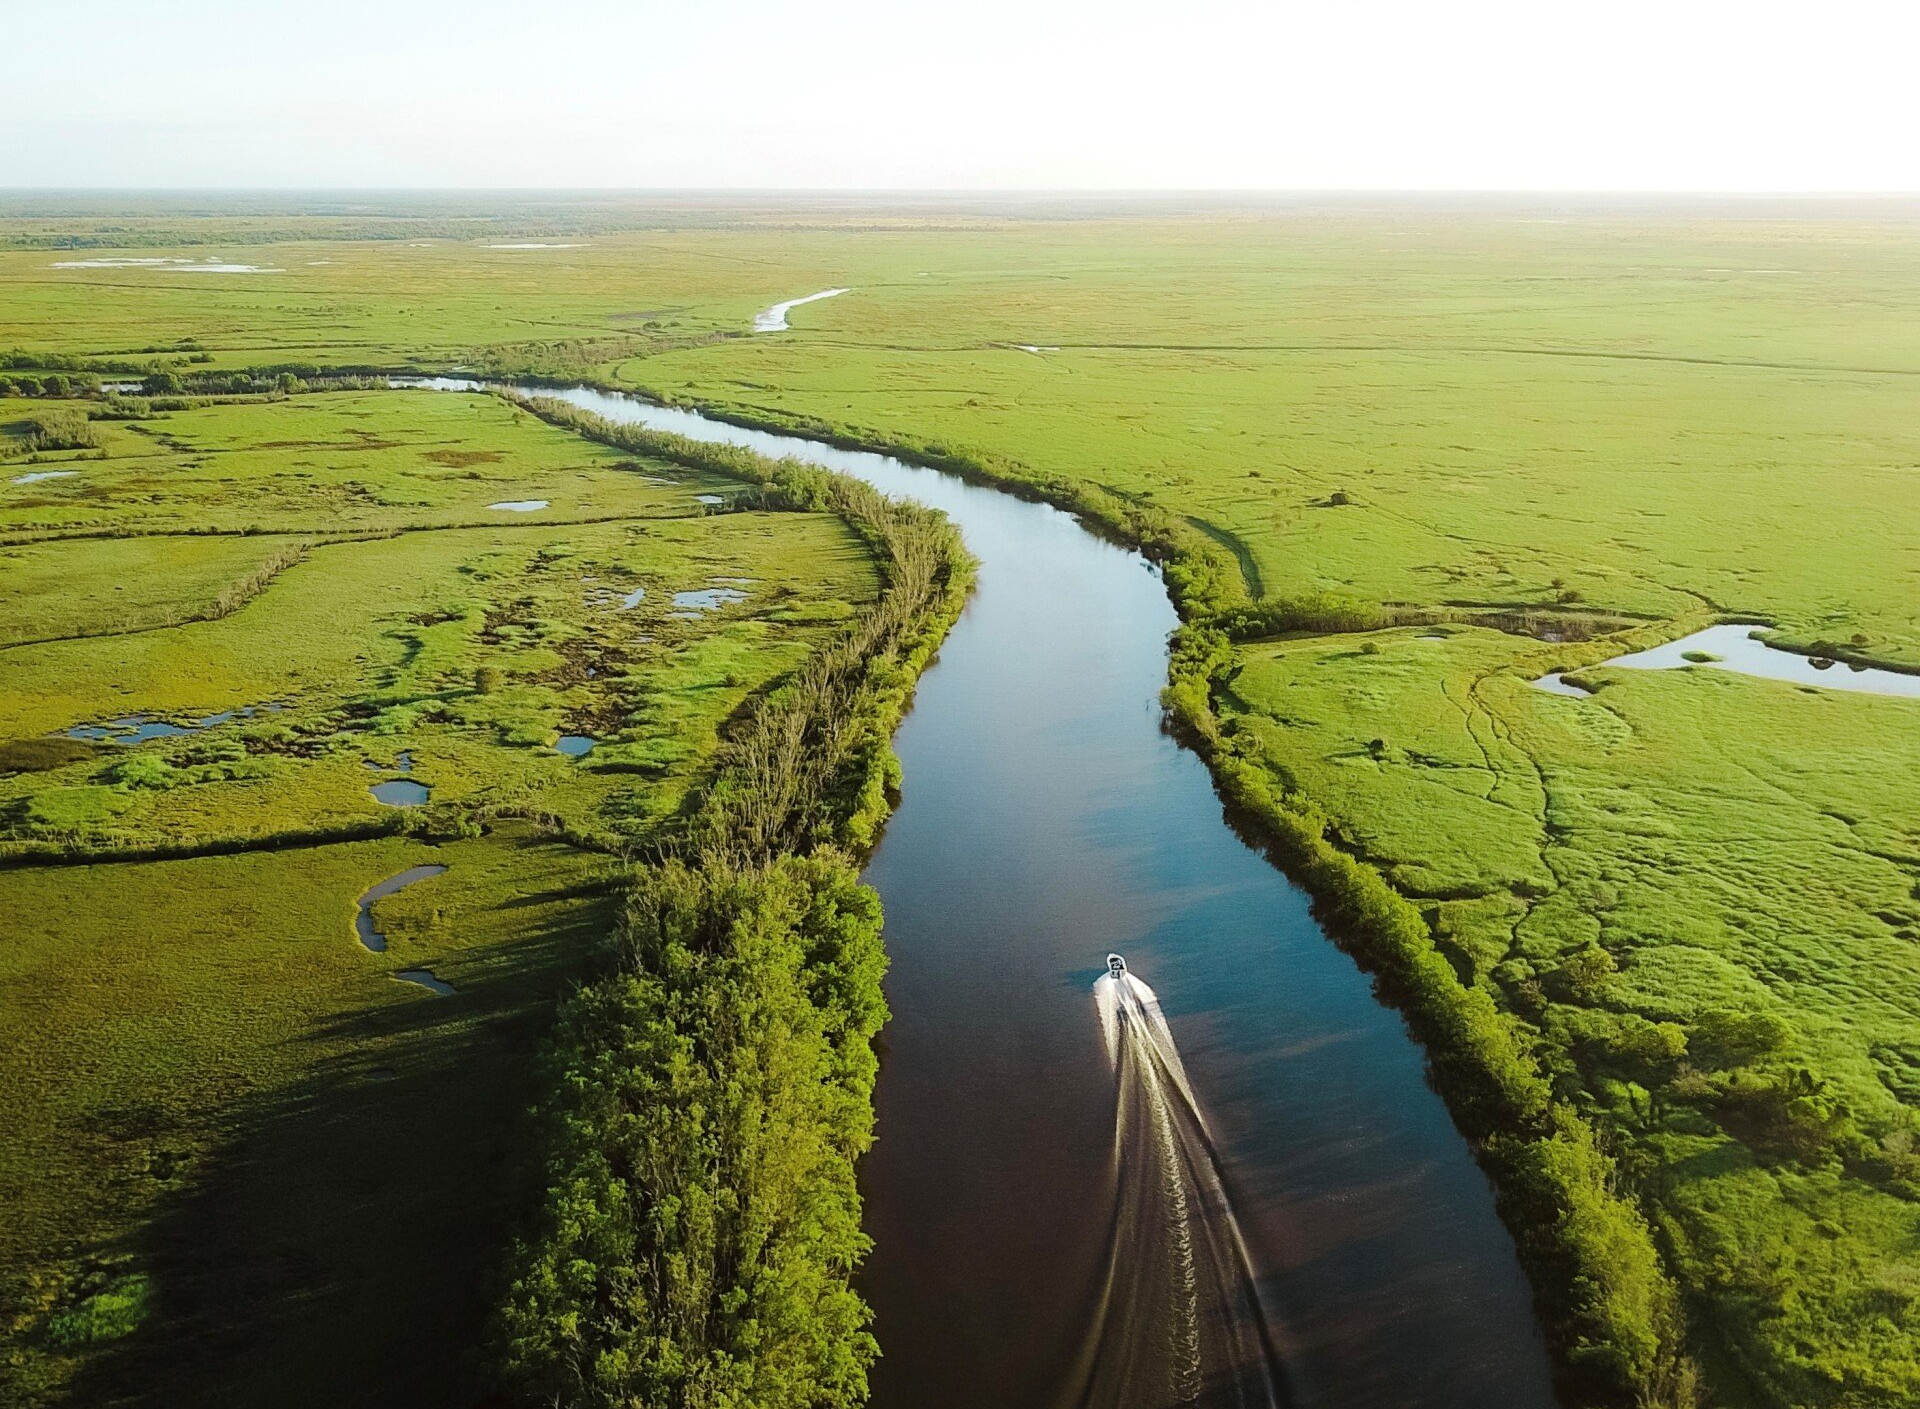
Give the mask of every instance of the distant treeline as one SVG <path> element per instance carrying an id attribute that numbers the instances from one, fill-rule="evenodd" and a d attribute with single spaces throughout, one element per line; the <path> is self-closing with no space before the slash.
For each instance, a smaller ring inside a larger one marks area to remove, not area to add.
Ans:
<path id="1" fill-rule="evenodd" d="M 854 867 L 888 810 L 897 768 L 890 742 L 918 675 L 964 603 L 972 565 L 944 517 L 823 471 L 611 423 L 550 399 L 520 400 L 540 416 L 619 447 L 745 478 L 784 503 L 838 513 L 873 546 L 886 576 L 880 599 L 839 639 L 822 648 L 732 731 L 689 823 L 664 856 L 635 869 L 610 968 L 565 1003 L 544 1063 L 542 1191 L 497 1321 L 503 1380 L 517 1401 L 541 1405 L 833 1409 L 861 1404 L 876 1347 L 851 1277 L 866 1252 L 854 1166 L 872 1140 L 873 1039 L 885 1017 L 879 902 Z"/>
<path id="2" fill-rule="evenodd" d="M 748 335 L 735 329 L 675 333 L 660 320 L 646 320 L 632 333 L 499 345 L 475 350 L 466 360 L 483 376 L 491 378 L 531 380 L 554 384 L 597 380 L 601 369 L 618 362 L 710 345 Z"/>
<path id="3" fill-rule="evenodd" d="M 392 374 L 388 369 L 291 362 L 220 371 L 204 369 L 213 355 L 188 340 L 170 348 L 150 348 L 145 359 L 80 357 L 70 354 L 12 351 L 0 352 L 0 395 L 53 398 L 137 395 L 144 398 L 216 397 L 385 388 Z"/>

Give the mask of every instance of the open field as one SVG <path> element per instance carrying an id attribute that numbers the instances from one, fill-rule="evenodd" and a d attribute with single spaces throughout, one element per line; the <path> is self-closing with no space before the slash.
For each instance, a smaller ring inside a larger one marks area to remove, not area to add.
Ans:
<path id="1" fill-rule="evenodd" d="M 0 516 L 0 580 L 8 583 L 0 709 L 15 736 L 72 731 L 137 716 L 190 727 L 127 752 L 108 744 L 77 760 L 0 778 L 0 809 L 12 838 L 153 844 L 361 824 L 388 812 L 368 789 L 401 761 L 441 806 L 537 809 L 590 833 L 638 837 L 677 808 L 724 720 L 874 591 L 873 571 L 848 531 L 824 516 L 708 512 L 695 493 L 727 498 L 742 486 L 621 455 L 556 431 L 488 395 L 382 391 L 180 411 L 135 424 L 153 443 L 85 462 L 85 479 L 44 482 L 12 496 Z M 67 529 L 130 536 L 34 538 L 52 512 L 71 514 Z M 539 493 L 549 507 L 529 513 L 485 507 Z M 580 759 L 554 751 L 562 734 L 595 741 Z M 675 596 L 716 592 L 688 607 Z"/>
<path id="2" fill-rule="evenodd" d="M 442 845 L 392 840 L 183 861 L 0 872 L 0 895 L 14 918 L 0 972 L 0 1045 L 7 1054 L 0 1192 L 8 1208 L 0 1259 L 11 1324 L 4 1382 L 8 1403 L 459 1403 L 480 1383 L 475 1341 L 523 1175 L 534 1048 L 554 1004 L 604 940 L 612 909 L 595 876 L 607 863 L 558 843 L 508 833 Z M 385 877 L 425 862 L 449 869 L 377 907 L 388 951 L 368 954 L 354 938 L 354 898 Z M 393 975 L 424 968 L 459 990 L 443 998 Z"/>
<path id="3" fill-rule="evenodd" d="M 1574 636 L 1630 621 L 1641 645 L 1734 614 L 1909 668 L 1920 652 L 1920 224 L 1904 211 L 1702 207 L 1662 210 L 1393 208 L 1035 221 L 798 216 L 772 227 L 559 232 L 580 249 L 496 250 L 485 239 L 184 243 L 178 218 L 125 253 L 260 263 L 273 274 L 50 266 L 112 250 L 0 249 L 0 347 L 194 371 L 309 362 L 336 367 L 481 365 L 582 376 L 954 455 L 993 473 L 1087 487 L 1186 524 L 1259 603 L 1327 599 L 1460 623 L 1240 639 L 1216 702 L 1238 752 L 1324 812 L 1337 839 L 1421 906 L 1458 973 L 1521 1023 L 1561 1091 L 1603 1130 L 1685 1293 L 1709 1404 L 1881 1407 L 1920 1395 L 1920 958 L 1920 702 L 1777 685 L 1705 669 L 1651 674 L 1595 666 L 1624 646 L 1499 632 L 1488 613 L 1527 613 Z M 490 399 L 349 392 L 100 423 L 101 447 L 10 454 L 5 475 L 69 468 L 71 477 L 0 488 L 0 638 L 0 660 L 0 720 L 18 737 L 143 710 L 182 714 L 284 699 L 288 715 L 235 728 L 292 739 L 197 762 L 219 733 L 140 746 L 192 783 L 163 789 L 103 778 L 101 756 L 0 780 L 13 836 L 152 838 L 372 816 L 363 766 L 409 748 L 439 802 L 527 802 L 595 829 L 636 834 L 673 809 L 728 710 L 804 652 L 813 626 L 872 596 L 871 571 L 835 524 L 787 515 L 692 515 L 689 484 L 648 485 L 621 454 L 552 435 Z M 766 571 L 770 532 L 796 600 L 766 594 L 697 624 L 638 617 L 659 640 L 612 647 L 625 671 L 569 669 L 603 633 L 577 575 L 671 588 Z M 618 718 L 634 774 L 603 790 L 542 749 L 550 736 Z M 296 544 L 306 549 L 250 607 L 202 624 L 99 637 L 192 616 Z M 754 309 L 835 285 L 853 292 L 795 310 L 791 334 L 744 337 Z M 256 537 L 38 539 L 143 524 L 254 530 Z M 1583 667 L 1593 698 L 1554 697 L 1526 683 L 1553 668 Z M 528 495 L 552 507 L 495 527 L 484 505 Z M 22 422 L 45 402 L 7 400 L 0 419 Z M 154 585 L 124 604 L 117 584 L 140 574 Z M 480 666 L 499 666 L 499 689 L 471 688 Z"/>
<path id="4" fill-rule="evenodd" d="M 0 520 L 0 899 L 14 918 L 0 966 L 0 1051 L 4 1051 L 0 1395 L 10 1403 L 469 1403 L 492 1382 L 484 1325 L 503 1293 L 509 1235 L 531 1202 L 538 1047 L 557 1001 L 605 963 L 623 851 L 656 845 L 677 831 L 729 727 L 876 599 L 879 571 L 861 537 L 833 513 L 759 509 L 755 487 L 720 473 L 608 449 L 486 394 L 377 390 L 191 405 L 101 426 L 97 446 L 9 457 Z M 372 906 L 377 953 L 356 926 L 356 898 L 417 865 L 446 868 Z M 37 399 L 0 408 L 21 420 L 86 405 Z M 60 467 L 71 474 L 17 485 L 13 476 Z"/>

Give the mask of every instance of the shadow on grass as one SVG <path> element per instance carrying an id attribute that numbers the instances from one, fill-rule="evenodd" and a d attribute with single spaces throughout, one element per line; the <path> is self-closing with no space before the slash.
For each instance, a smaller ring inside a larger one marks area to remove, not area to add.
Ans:
<path id="1" fill-rule="evenodd" d="M 135 1334 L 90 1356 L 72 1385 L 69 1402 L 81 1405 L 252 1406 L 466 1406 L 487 1399 L 483 1329 L 501 1284 L 503 1254 L 531 1172 L 535 1053 L 556 1001 L 582 974 L 613 916 L 610 896 L 567 895 L 544 917 L 518 922 L 519 938 L 453 960 L 461 992 L 444 999 L 398 984 L 405 998 L 344 1013 L 300 1039 L 327 1052 L 294 1084 L 242 1099 L 221 1113 L 223 1139 L 194 1179 L 121 1247 L 153 1280 L 153 1311 Z M 499 908 L 556 901 L 551 893 L 505 901 Z"/>

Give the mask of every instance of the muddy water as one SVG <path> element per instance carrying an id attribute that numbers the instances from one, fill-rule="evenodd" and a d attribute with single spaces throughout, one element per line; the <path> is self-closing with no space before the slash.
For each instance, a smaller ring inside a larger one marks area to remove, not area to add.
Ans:
<path id="1" fill-rule="evenodd" d="M 1540 1331 L 1487 1184 L 1430 1088 L 1419 1048 L 1310 916 L 1306 898 L 1228 828 L 1204 765 L 1161 732 L 1158 701 L 1175 617 L 1158 574 L 1137 555 L 1098 540 L 1066 514 L 883 457 L 724 425 L 684 411 L 578 389 L 564 399 L 612 418 L 824 464 L 948 511 L 982 564 L 977 595 L 928 674 L 896 742 L 905 768 L 904 798 L 867 873 L 886 901 L 892 1021 L 884 1032 L 877 1143 L 863 1170 L 873 1254 L 863 1276 L 883 1354 L 872 1379 L 879 1409 L 1152 1405 L 1243 1402 L 1244 1366 L 1166 1355 L 1142 1360 L 1185 1369 L 1087 1377 L 1087 1361 L 1114 1354 L 1111 1326 L 1163 1340 L 1202 1320 L 1201 1347 L 1257 1345 L 1245 1301 L 1206 1306 L 1166 1293 L 1169 1239 L 1126 1234 L 1143 1204 L 1115 1167 L 1130 1147 L 1125 1081 L 1106 1051 L 1092 991 L 1108 949 L 1121 950 L 1153 990 L 1180 1052 L 1194 1119 L 1202 1119 L 1273 1345 L 1276 1393 L 1301 1406 L 1539 1409 L 1553 1403 Z M 1219 1246 L 1208 1194 L 1190 1208 Z"/>

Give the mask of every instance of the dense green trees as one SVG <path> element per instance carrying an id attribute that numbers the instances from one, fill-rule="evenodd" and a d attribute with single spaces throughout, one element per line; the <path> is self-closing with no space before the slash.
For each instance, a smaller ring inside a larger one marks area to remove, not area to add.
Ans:
<path id="1" fill-rule="evenodd" d="M 825 855 L 749 869 L 668 862 L 637 879 L 619 939 L 619 972 L 582 990 L 564 1009 L 550 1056 L 546 1194 L 501 1319 L 509 1380 L 532 1400 L 573 1405 L 820 1407 L 859 1404 L 876 1347 L 866 1328 L 870 1314 L 847 1280 L 866 1250 L 853 1164 L 871 1141 L 872 1038 L 884 1017 L 878 900 L 843 857 Z"/>

